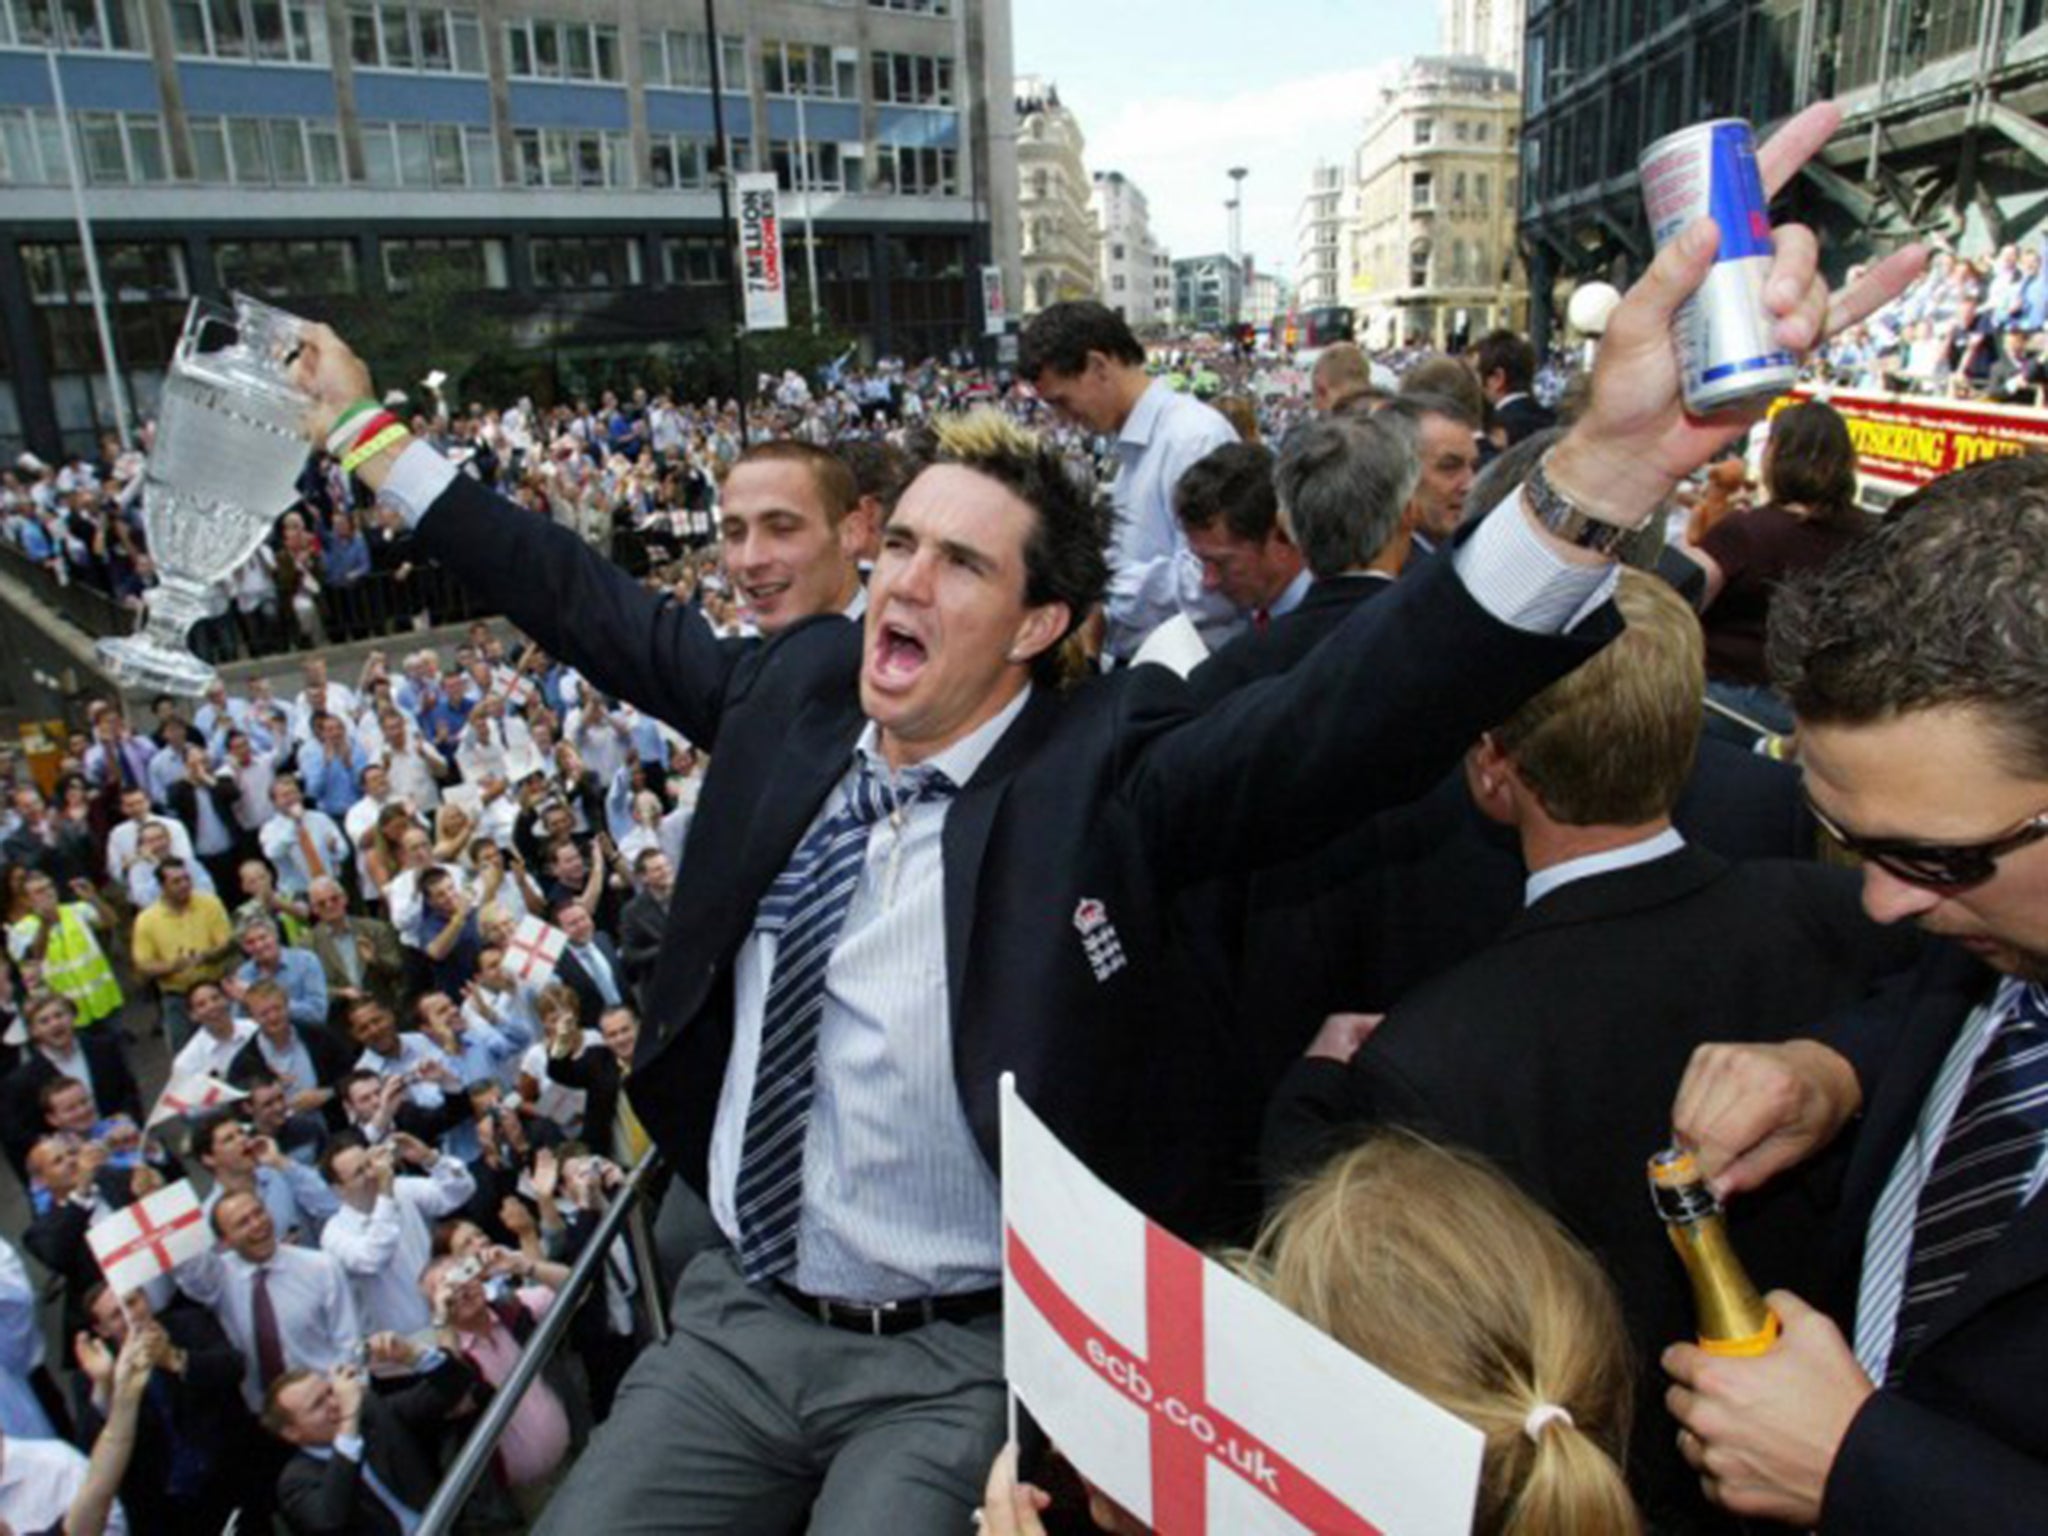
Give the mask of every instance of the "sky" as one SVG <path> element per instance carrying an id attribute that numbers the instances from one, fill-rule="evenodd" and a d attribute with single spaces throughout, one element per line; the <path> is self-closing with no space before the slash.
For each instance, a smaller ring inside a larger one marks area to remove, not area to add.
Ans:
<path id="1" fill-rule="evenodd" d="M 1262 269 L 1293 279 L 1296 214 L 1317 160 L 1342 161 L 1374 99 L 1375 65 L 1441 47 L 1438 0 L 1069 0 L 1012 0 L 1015 72 L 1050 79 L 1081 122 L 1089 171 L 1120 170 L 1145 192 L 1155 235 L 1176 257 L 1228 250 L 1229 167 L 1245 166 L 1243 241 Z"/>

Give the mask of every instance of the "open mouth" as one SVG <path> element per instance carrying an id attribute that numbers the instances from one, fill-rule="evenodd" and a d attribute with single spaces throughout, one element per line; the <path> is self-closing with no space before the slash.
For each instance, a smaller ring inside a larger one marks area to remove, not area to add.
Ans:
<path id="1" fill-rule="evenodd" d="M 790 589 L 791 582 L 785 581 L 762 583 L 744 586 L 742 592 L 748 603 L 757 610 L 770 607 Z"/>
<path id="2" fill-rule="evenodd" d="M 921 670 L 928 658 L 927 648 L 923 640 L 903 626 L 892 622 L 885 622 L 879 626 L 873 654 L 873 668 L 880 681 L 896 683 L 907 682 Z"/>

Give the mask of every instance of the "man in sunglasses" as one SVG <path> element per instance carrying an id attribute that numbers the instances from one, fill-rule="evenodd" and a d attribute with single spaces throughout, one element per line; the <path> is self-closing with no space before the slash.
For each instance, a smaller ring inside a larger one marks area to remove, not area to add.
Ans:
<path id="1" fill-rule="evenodd" d="M 2048 1499 L 2048 1173 L 2048 459 L 1982 463 L 1931 485 L 1819 575 L 1779 594 L 1771 616 L 1770 669 L 1795 711 L 1808 796 L 1825 830 L 1863 862 L 1865 909 L 1882 921 L 1914 920 L 1939 939 L 1915 974 L 1808 1038 L 1777 1046 L 1707 1046 L 1695 1056 L 1678 1096 L 1673 1124 L 1696 1148 L 1718 1194 L 1740 1194 L 1820 1149 L 1861 1116 L 1842 1196 L 1840 1282 L 1818 1310 L 1788 1293 L 1770 1296 L 1785 1331 L 1771 1353 L 1748 1359 L 1713 1358 L 1686 1344 L 1665 1353 L 1681 1447 L 1716 1500 L 1738 1512 L 1832 1533 L 2038 1530 Z"/>

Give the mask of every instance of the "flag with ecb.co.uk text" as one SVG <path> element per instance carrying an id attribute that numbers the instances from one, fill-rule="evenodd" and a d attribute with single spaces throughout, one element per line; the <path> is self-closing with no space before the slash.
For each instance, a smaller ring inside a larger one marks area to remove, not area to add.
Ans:
<path id="1" fill-rule="evenodd" d="M 567 942 L 564 931 L 530 914 L 520 921 L 507 944 L 504 962 L 507 969 L 522 983 L 537 987 L 544 985 L 552 978 Z"/>
<path id="2" fill-rule="evenodd" d="M 1032 1113 L 1006 1076 L 1002 1092 L 1002 1182 L 1005 1231 L 1005 1365 L 1010 1387 L 1082 1476 L 1162 1536 L 1462 1536 L 1471 1529 L 1484 1440 L 1480 1432 L 1383 1373 L 1227 1270 L 1161 1229 L 1102 1184 Z"/>
<path id="3" fill-rule="evenodd" d="M 87 1241 L 113 1293 L 126 1296 L 209 1249 L 212 1240 L 191 1182 L 180 1179 L 104 1217 L 87 1229 Z"/>
<path id="4" fill-rule="evenodd" d="M 159 1096 L 147 1119 L 145 1129 L 153 1129 L 166 1120 L 200 1114 L 247 1098 L 246 1092 L 210 1076 L 190 1074 L 172 1076 Z"/>

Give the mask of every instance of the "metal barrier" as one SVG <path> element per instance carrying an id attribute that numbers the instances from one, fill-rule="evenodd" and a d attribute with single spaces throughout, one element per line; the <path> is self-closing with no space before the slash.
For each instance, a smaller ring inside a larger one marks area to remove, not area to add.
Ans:
<path id="1" fill-rule="evenodd" d="M 290 653 L 498 616 L 435 563 L 424 561 L 411 566 L 402 580 L 395 571 L 373 571 L 346 585 L 322 587 L 317 604 L 318 632 L 308 633 L 281 594 L 273 610 L 246 612 L 237 607 L 197 625 L 188 640 L 195 652 L 213 664 Z M 62 615 L 92 639 L 132 632 L 138 627 L 139 614 L 104 591 L 74 579 L 60 582 L 46 564 L 34 561 L 16 546 L 0 541 L 0 571 L 20 581 L 46 607 Z"/>
<path id="2" fill-rule="evenodd" d="M 658 1175 L 659 1157 L 651 1152 L 629 1172 L 561 1290 L 525 1344 L 511 1374 L 498 1389 L 443 1478 L 414 1536 L 448 1536 L 485 1470 L 520 1401 L 559 1348 L 576 1311 L 593 1286 L 604 1282 L 607 1251 L 623 1235 L 630 1242 L 638 1275 L 640 1299 L 654 1340 L 666 1339 L 667 1323 L 664 1299 L 643 1229 L 631 1220 L 641 1208 L 645 1191 Z"/>
<path id="3" fill-rule="evenodd" d="M 92 638 L 129 633 L 136 627 L 137 615 L 105 591 L 74 580 L 60 582 L 45 563 L 37 562 L 17 546 L 0 539 L 0 571 L 25 585 L 44 606 L 58 613 Z"/>

